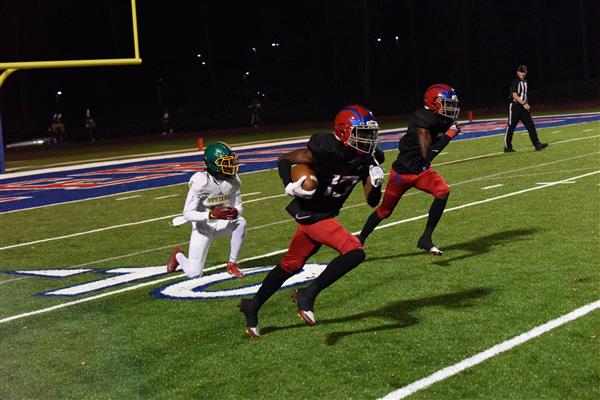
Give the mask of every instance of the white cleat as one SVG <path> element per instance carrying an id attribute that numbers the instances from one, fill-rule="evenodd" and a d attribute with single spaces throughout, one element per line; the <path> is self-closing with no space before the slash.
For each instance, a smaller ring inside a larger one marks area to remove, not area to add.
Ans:
<path id="1" fill-rule="evenodd" d="M 255 338 L 260 337 L 260 334 L 258 326 L 253 327 L 247 326 L 246 327 L 246 331 L 248 335 L 252 338 Z"/>
<path id="2" fill-rule="evenodd" d="M 435 256 L 439 256 L 443 255 L 443 252 L 439 249 L 437 247 L 433 246 L 428 250 L 430 254 L 430 255 Z"/>
<path id="3" fill-rule="evenodd" d="M 306 324 L 310 326 L 315 326 L 316 322 L 313 311 L 299 310 L 298 312 L 298 316 L 302 319 L 303 319 Z"/>

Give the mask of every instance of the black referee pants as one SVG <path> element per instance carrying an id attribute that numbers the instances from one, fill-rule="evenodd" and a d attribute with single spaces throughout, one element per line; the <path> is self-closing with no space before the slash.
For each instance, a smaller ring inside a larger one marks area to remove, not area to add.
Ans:
<path id="1" fill-rule="evenodd" d="M 512 149 L 512 142 L 514 131 L 519 121 L 521 121 L 527 130 L 531 141 L 534 146 L 538 146 L 540 143 L 535 126 L 530 113 L 522 105 L 515 103 L 510 103 L 509 108 L 508 124 L 506 130 L 504 140 L 504 149 Z"/>

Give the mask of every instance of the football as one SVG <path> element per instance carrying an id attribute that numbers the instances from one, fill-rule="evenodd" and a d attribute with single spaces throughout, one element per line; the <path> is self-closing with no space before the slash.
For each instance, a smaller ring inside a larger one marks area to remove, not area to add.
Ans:
<path id="1" fill-rule="evenodd" d="M 308 191 L 316 189 L 318 185 L 318 181 L 316 177 L 316 172 L 312 169 L 310 165 L 306 164 L 295 164 L 292 168 L 291 173 L 292 179 L 294 182 L 305 176 L 308 178 L 303 182 L 302 187 L 303 189 Z"/>

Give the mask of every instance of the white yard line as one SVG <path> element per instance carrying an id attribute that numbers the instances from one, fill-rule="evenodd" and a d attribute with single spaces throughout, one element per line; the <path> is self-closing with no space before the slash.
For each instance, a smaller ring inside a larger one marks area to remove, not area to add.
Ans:
<path id="1" fill-rule="evenodd" d="M 261 192 L 252 192 L 250 193 L 245 193 L 241 194 L 242 197 L 255 195 L 263 193 Z"/>
<path id="2" fill-rule="evenodd" d="M 600 129 L 584 129 L 583 132 L 597 131 Z"/>
<path id="3" fill-rule="evenodd" d="M 473 356 L 465 359 L 451 366 L 442 369 L 424 378 L 386 395 L 381 399 L 388 400 L 397 400 L 405 398 L 433 384 L 441 381 L 459 373 L 484 361 L 509 350 L 556 328 L 567 323 L 575 320 L 599 308 L 600 308 L 600 300 L 598 300 L 536 327 L 509 340 L 503 342 Z"/>
<path id="4" fill-rule="evenodd" d="M 11 282 L 13 282 L 28 278 L 30 276 L 23 276 L 21 277 L 15 278 L 2 281 L 0 281 L 0 285 Z"/>
<path id="5" fill-rule="evenodd" d="M 134 196 L 130 196 L 119 198 L 114 199 L 117 201 L 126 200 L 134 198 L 138 198 L 142 196 L 140 195 L 132 195 Z"/>
<path id="6" fill-rule="evenodd" d="M 551 184 L 551 182 L 537 182 L 536 185 L 546 185 Z M 565 182 L 561 182 L 561 184 L 573 184 L 577 182 L 575 181 L 567 181 Z"/>
<path id="7" fill-rule="evenodd" d="M 482 188 L 482 190 L 488 190 L 490 189 L 504 186 L 504 184 L 495 184 L 497 185 L 487 186 Z"/>
<path id="8" fill-rule="evenodd" d="M 51 307 L 40 309 L 34 311 L 0 319 L 0 323 L 3 323 L 33 315 L 40 314 L 78 304 L 109 296 L 115 294 L 121 293 L 137 289 L 143 287 L 157 284 L 162 282 L 178 278 L 183 274 L 176 274 L 176 275 L 151 281 L 136 285 L 85 298 L 56 305 Z M 517 195 L 558 185 L 564 181 L 579 179 L 600 173 L 600 170 L 566 179 L 561 181 L 553 182 L 543 186 L 538 186 L 506 194 L 453 207 L 445 210 L 445 212 L 453 211 Z M 376 229 L 382 229 L 404 223 L 425 218 L 429 215 L 425 214 L 414 217 L 378 226 Z M 264 258 L 283 253 L 287 251 L 286 248 L 242 260 L 240 262 Z M 210 271 L 225 266 L 225 263 L 205 269 L 205 271 Z M 352 233 L 355 234 L 359 233 L 359 231 Z"/>
<path id="9" fill-rule="evenodd" d="M 173 195 L 168 195 L 156 197 L 155 196 L 154 200 L 158 200 L 168 198 L 179 196 L 179 194 L 171 194 Z"/>

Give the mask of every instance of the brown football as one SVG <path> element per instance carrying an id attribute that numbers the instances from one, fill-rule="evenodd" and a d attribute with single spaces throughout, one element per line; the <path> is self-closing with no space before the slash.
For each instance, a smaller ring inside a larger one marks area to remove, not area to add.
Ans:
<path id="1" fill-rule="evenodd" d="M 316 172 L 312 169 L 310 165 L 306 164 L 295 164 L 292 168 L 291 173 L 292 179 L 294 182 L 300 179 L 301 177 L 306 176 L 307 178 L 302 185 L 303 190 L 313 190 L 317 188 L 318 182 L 316 176 Z"/>

